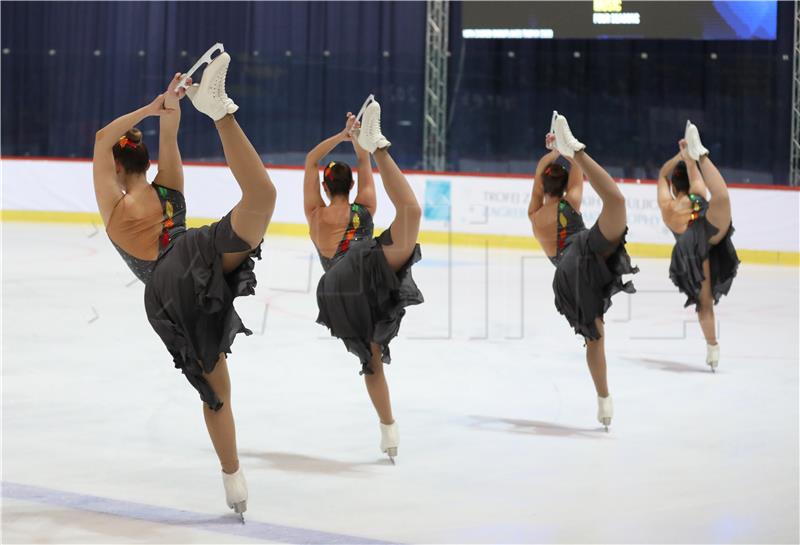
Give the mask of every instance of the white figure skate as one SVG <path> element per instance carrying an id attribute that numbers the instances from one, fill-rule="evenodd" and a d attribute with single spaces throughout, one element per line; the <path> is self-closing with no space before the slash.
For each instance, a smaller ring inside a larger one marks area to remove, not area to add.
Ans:
<path id="1" fill-rule="evenodd" d="M 194 84 L 187 88 L 186 93 L 197 110 L 209 116 L 213 121 L 219 121 L 227 115 L 235 113 L 239 108 L 226 94 L 225 86 L 227 70 L 230 62 L 230 56 L 223 52 L 211 62 L 205 70 L 200 84 Z"/>
<path id="2" fill-rule="evenodd" d="M 239 514 L 242 523 L 244 524 L 244 518 L 243 514 L 247 509 L 248 490 L 245 478 L 241 466 L 234 474 L 228 474 L 222 471 L 223 482 L 225 490 L 227 504 L 235 513 Z"/>
<path id="3" fill-rule="evenodd" d="M 381 435 L 382 435 L 380 447 L 381 451 L 387 454 L 392 464 L 396 464 L 393 458 L 397 456 L 399 443 L 399 432 L 396 420 L 393 424 L 387 425 L 380 423 Z"/>
<path id="4" fill-rule="evenodd" d="M 610 395 L 604 398 L 598 396 L 598 413 L 597 417 L 599 422 L 604 425 L 606 433 L 609 427 L 613 416 L 613 403 Z"/>
<path id="5" fill-rule="evenodd" d="M 707 351 L 706 362 L 710 367 L 713 373 L 715 372 L 717 367 L 718 367 L 720 355 L 720 346 L 718 342 L 717 344 L 713 345 L 707 345 Z"/>
<path id="6" fill-rule="evenodd" d="M 357 140 L 359 145 L 368 152 L 373 153 L 378 149 L 385 149 L 392 144 L 382 135 L 380 122 L 381 112 L 380 104 L 370 95 L 363 108 L 363 112 L 358 112 L 362 117 L 357 119 L 360 123 L 360 129 L 358 133 Z"/>
<path id="7" fill-rule="evenodd" d="M 585 149 L 585 145 L 576 139 L 572 133 L 565 117 L 557 114 L 554 123 L 554 131 L 556 138 L 556 148 L 562 156 L 572 158 L 576 152 Z"/>
<path id="8" fill-rule="evenodd" d="M 210 64 L 212 61 L 212 55 L 216 52 L 224 53 L 224 47 L 222 43 L 216 43 L 204 53 L 198 61 L 184 74 L 173 91 L 178 92 L 180 88 L 188 88 L 187 80 L 205 64 Z"/>
<path id="9" fill-rule="evenodd" d="M 699 132 L 696 126 L 688 119 L 687 122 L 684 137 L 687 143 L 688 154 L 693 160 L 698 161 L 701 156 L 710 154 L 709 153 L 708 149 L 703 146 L 699 136 Z"/>
<path id="10" fill-rule="evenodd" d="M 360 125 L 366 109 L 369 104 L 374 101 L 374 95 L 370 94 L 366 99 L 362 105 L 356 116 L 356 120 Z"/>

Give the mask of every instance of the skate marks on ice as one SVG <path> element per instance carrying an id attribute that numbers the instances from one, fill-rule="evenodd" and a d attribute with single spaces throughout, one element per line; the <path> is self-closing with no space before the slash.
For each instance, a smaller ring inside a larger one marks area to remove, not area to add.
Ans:
<path id="1" fill-rule="evenodd" d="M 367 468 L 383 465 L 391 465 L 390 461 L 384 457 L 371 462 L 347 462 L 333 459 L 286 452 L 260 452 L 243 450 L 239 452 L 239 457 L 244 459 L 262 461 L 265 469 L 272 469 L 285 472 L 311 474 L 345 475 L 350 476 L 361 474 L 366 476 L 370 474 Z"/>
<path id="2" fill-rule="evenodd" d="M 55 506 L 86 512 L 173 526 L 188 527 L 199 530 L 264 541 L 297 544 L 321 545 L 326 544 L 382 545 L 390 542 L 255 521 L 249 518 L 246 524 L 242 525 L 238 516 L 234 515 L 218 516 L 164 507 L 76 493 L 4 481 L 2 485 L 2 499 L 7 500 L 17 500 Z"/>
<path id="3" fill-rule="evenodd" d="M 606 439 L 606 434 L 603 427 L 599 426 L 595 428 L 581 428 L 543 421 L 476 415 L 470 415 L 471 426 L 479 429 L 517 434 L 556 437 L 572 437 L 586 439 Z"/>
<path id="4" fill-rule="evenodd" d="M 690 364 L 674 361 L 654 358 L 640 357 L 633 357 L 621 356 L 620 359 L 626 360 L 636 364 L 639 364 L 651 369 L 674 373 L 694 373 L 711 374 L 704 360 L 697 363 L 699 364 Z"/>

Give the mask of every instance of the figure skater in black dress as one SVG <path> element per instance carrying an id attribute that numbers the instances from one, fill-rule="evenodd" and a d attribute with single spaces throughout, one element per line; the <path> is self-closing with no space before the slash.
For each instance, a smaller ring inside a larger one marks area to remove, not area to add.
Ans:
<path id="1" fill-rule="evenodd" d="M 669 270 L 671 280 L 687 298 L 684 307 L 694 304 L 707 345 L 706 362 L 714 373 L 719 363 L 720 349 L 716 334 L 714 307 L 722 295 L 728 295 L 740 262 L 731 238 L 733 232 L 730 197 L 725 181 L 719 171 L 708 156 L 708 150 L 702 145 L 697 127 L 688 121 L 684 139 L 679 141 L 679 152 L 662 166 L 658 180 L 658 201 L 664 223 L 676 238 Z"/>
<path id="2" fill-rule="evenodd" d="M 613 406 L 608 387 L 604 339 L 604 315 L 611 305 L 611 297 L 619 291 L 635 293 L 632 282 L 622 282 L 622 275 L 636 273 L 638 269 L 632 266 L 625 248 L 625 236 L 627 232 L 625 198 L 610 175 L 586 153 L 585 146 L 572 135 L 566 119 L 554 112 L 551 130 L 546 137 L 546 147 L 551 150 L 538 161 L 528 214 L 532 224 L 534 234 L 556 269 L 553 281 L 556 308 L 586 341 L 586 358 L 598 397 L 598 420 L 607 430 L 613 416 Z M 584 171 L 603 204 L 599 219 L 587 230 L 580 213 Z M 570 170 L 555 161 L 561 155 L 570 163 Z"/>
<path id="3" fill-rule="evenodd" d="M 183 171 L 177 138 L 181 114 L 179 101 L 184 95 L 183 87 L 175 91 L 181 77 L 177 73 L 167 90 L 148 105 L 114 120 L 96 134 L 93 164 L 94 186 L 99 209 L 111 242 L 145 287 L 145 309 L 149 321 L 173 357 L 174 364 L 200 394 L 207 429 L 220 462 L 228 506 L 241 515 L 247 508 L 247 487 L 239 462 L 226 356 L 237 333 L 250 334 L 232 305 L 235 297 L 255 293 L 254 257 L 260 258 L 260 246 L 275 207 L 276 191 L 258 155 L 232 114 L 239 109 L 225 93 L 225 76 L 231 58 L 224 52 L 206 67 L 201 83 L 185 90 L 196 108 L 213 119 L 229 166 L 243 193 L 240 201 L 218 222 L 196 229 L 186 229 Z M 160 118 L 158 172 L 152 185 L 145 177 L 150 165 L 148 151 L 135 124 L 152 115 Z"/>
<path id="4" fill-rule="evenodd" d="M 391 362 L 389 344 L 397 334 L 407 306 L 423 303 L 423 296 L 412 278 L 411 267 L 422 257 L 417 241 L 421 217 L 421 209 L 409 183 L 389 154 L 390 142 L 382 135 L 380 125 L 380 106 L 375 100 L 366 107 L 361 124 L 350 112 L 343 130 L 320 143 L 308 153 L 305 164 L 304 209 L 310 228 L 310 236 L 318 252 L 324 271 L 317 288 L 319 314 L 317 322 L 328 327 L 332 335 L 341 339 L 348 350 L 359 358 L 368 393 L 379 418 L 381 434 L 380 448 L 393 462 L 399 447 L 398 427 L 392 412 L 389 392 L 383 366 Z M 373 239 L 373 217 L 377 204 L 369 153 L 374 157 L 385 189 L 395 208 L 395 217 L 390 227 Z M 351 167 L 345 163 L 331 162 L 323 165 L 322 188 L 330 201 L 327 206 L 320 193 L 319 164 L 337 145 L 344 142 L 351 142 L 358 158 L 358 190 L 354 201 L 350 202 L 349 195 L 354 183 Z"/>

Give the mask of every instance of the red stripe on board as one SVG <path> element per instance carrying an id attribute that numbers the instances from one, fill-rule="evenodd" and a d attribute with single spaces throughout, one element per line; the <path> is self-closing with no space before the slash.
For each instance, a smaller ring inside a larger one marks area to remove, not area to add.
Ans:
<path id="1" fill-rule="evenodd" d="M 417 175 L 444 176 L 477 177 L 485 177 L 511 179 L 516 179 L 528 182 L 532 181 L 533 175 L 527 175 L 511 173 L 465 172 L 413 170 L 404 170 L 405 173 Z M 0 156 L 0 160 L 23 161 L 75 162 L 93 162 L 88 158 L 70 158 L 30 156 Z M 793 191 L 800 191 L 800 187 L 780 185 L 733 183 L 727 183 L 728 187 L 743 189 Z M 647 185 L 655 185 L 658 181 L 649 179 L 640 180 L 625 178 L 614 178 L 617 183 Z M 182 165 L 189 166 L 227 167 L 227 163 L 219 162 L 185 161 Z M 269 164 L 265 163 L 264 167 L 285 170 L 304 170 L 304 166 Z M 152 161 L 152 164 L 157 164 L 157 161 Z M 373 172 L 379 172 L 375 168 Z"/>

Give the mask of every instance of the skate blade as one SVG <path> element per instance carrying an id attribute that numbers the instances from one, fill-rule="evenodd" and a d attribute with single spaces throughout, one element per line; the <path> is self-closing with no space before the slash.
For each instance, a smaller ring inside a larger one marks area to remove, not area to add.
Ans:
<path id="1" fill-rule="evenodd" d="M 356 116 L 356 120 L 360 125 L 364 113 L 368 105 L 375 100 L 373 94 L 370 94 L 366 99 Z"/>
<path id="2" fill-rule="evenodd" d="M 224 53 L 224 47 L 222 43 L 216 43 L 204 53 L 201 57 L 181 78 L 178 84 L 173 91 L 178 92 L 182 88 L 188 88 L 186 81 L 205 64 L 209 64 L 213 61 L 212 56 L 215 52 Z"/>
<path id="3" fill-rule="evenodd" d="M 555 123 L 559 113 L 555 110 L 554 109 L 551 120 L 551 124 L 549 133 L 554 135 L 555 127 Z"/>
<path id="4" fill-rule="evenodd" d="M 611 418 L 603 418 L 602 421 L 602 423 L 605 429 L 605 432 L 608 433 L 609 431 L 609 427 L 611 423 Z"/>
<path id="5" fill-rule="evenodd" d="M 397 451 L 398 451 L 397 447 L 390 447 L 392 448 L 387 448 L 384 452 L 386 453 L 389 458 L 392 465 L 396 465 L 396 463 L 394 459 L 397 455 Z"/>
<path id="6" fill-rule="evenodd" d="M 235 513 L 239 515 L 242 523 L 244 524 L 244 518 L 243 514 L 247 509 L 247 502 L 245 499 L 244 501 L 235 503 L 233 505 L 231 508 Z"/>

